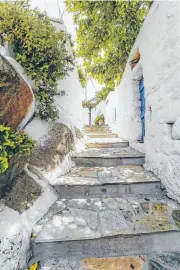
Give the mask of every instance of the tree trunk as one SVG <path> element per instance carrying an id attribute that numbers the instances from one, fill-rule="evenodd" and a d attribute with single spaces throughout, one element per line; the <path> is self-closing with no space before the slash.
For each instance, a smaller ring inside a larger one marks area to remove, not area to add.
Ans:
<path id="1" fill-rule="evenodd" d="M 89 108 L 89 125 L 93 124 L 91 122 L 91 110 L 93 109 Z"/>

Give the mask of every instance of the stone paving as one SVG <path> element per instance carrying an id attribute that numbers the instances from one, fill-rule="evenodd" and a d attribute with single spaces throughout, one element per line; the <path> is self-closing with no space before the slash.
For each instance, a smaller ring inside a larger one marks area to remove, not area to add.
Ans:
<path id="1" fill-rule="evenodd" d="M 145 270 L 146 259 L 147 258 L 142 256 L 138 256 L 136 257 L 129 257 L 109 258 L 88 258 L 72 260 L 68 259 L 61 260 L 55 259 L 47 260 L 47 261 L 43 263 L 43 265 L 41 269 L 48 270 L 133 270 L 131 269 L 140 270 Z"/>
<path id="2" fill-rule="evenodd" d="M 57 240 L 61 241 L 72 240 L 93 239 L 108 236 L 123 234 L 132 234 L 147 233 L 167 231 L 177 231 L 179 230 L 173 218 L 173 211 L 179 211 L 178 205 L 166 198 L 159 200 L 156 198 L 139 198 L 129 197 L 128 199 L 114 198 L 110 198 L 109 198 L 66 199 L 57 200 L 55 204 L 51 207 L 46 215 L 38 223 L 34 230 L 34 236 L 37 235 L 36 240 L 38 241 Z"/>
<path id="3" fill-rule="evenodd" d="M 108 144 L 122 142 L 127 142 L 120 138 L 92 138 L 87 141 L 90 143 L 103 143 L 101 144 L 106 143 L 110 143 Z"/>
<path id="4" fill-rule="evenodd" d="M 133 270 L 131 269 L 138 270 L 180 270 L 180 253 L 174 252 L 168 252 L 170 253 L 157 254 L 150 256 L 129 256 L 109 258 L 83 258 L 85 259 L 78 258 L 74 259 L 70 258 L 62 259 L 51 259 L 41 262 L 41 270 Z"/>
<path id="5" fill-rule="evenodd" d="M 144 183 L 159 183 L 160 181 L 155 175 L 150 172 L 145 171 L 142 166 L 114 166 L 112 167 L 74 167 L 69 173 L 64 176 L 59 176 L 58 179 L 57 184 L 60 186 L 67 185 L 72 186 L 76 186 L 80 185 L 85 186 L 89 185 L 90 186 L 96 185 L 113 184 L 121 184 Z"/>
<path id="6" fill-rule="evenodd" d="M 150 172 L 145 171 L 142 166 L 115 166 L 111 167 L 76 167 L 72 169 L 70 173 L 69 173 L 65 176 L 59 177 L 59 180 L 63 180 L 61 181 L 63 182 L 59 181 L 58 184 L 61 185 L 69 184 L 70 185 L 80 185 L 78 184 L 87 185 L 101 185 L 107 183 L 129 183 L 158 182 L 160 181 L 155 175 Z"/>
<path id="7" fill-rule="evenodd" d="M 77 162 L 80 166 L 73 168 L 70 173 L 64 176 L 59 176 L 58 181 L 58 186 L 54 187 L 54 191 L 63 190 L 60 197 L 50 208 L 46 215 L 35 225 L 33 233 L 33 244 L 35 253 L 43 258 L 40 263 L 42 270 L 134 270 L 176 270 L 180 269 L 180 253 L 175 252 L 159 254 L 151 254 L 152 250 L 155 252 L 167 251 L 170 244 L 171 250 L 175 247 L 179 247 L 177 238 L 180 228 L 180 209 L 177 203 L 167 198 L 165 193 L 160 188 L 159 179 L 151 173 L 144 170 L 142 166 L 139 166 L 138 158 L 144 159 L 144 155 L 135 150 L 130 147 L 124 148 L 108 148 L 88 150 L 74 155 L 75 158 L 81 158 Z M 130 158 L 134 160 L 133 166 L 119 166 L 115 159 Z M 94 162 L 87 164 L 83 162 L 86 158 L 97 159 L 101 160 L 106 159 L 113 159 L 108 163 L 104 167 L 103 162 Z M 111 143 L 116 141 L 121 142 L 120 138 L 106 139 L 93 139 L 101 144 L 102 140 Z M 149 187 L 156 191 L 151 193 L 151 189 L 149 193 L 145 193 Z M 85 194 L 86 186 L 90 186 L 89 193 Z M 108 127 L 102 127 L 98 130 L 108 130 Z M 140 185 L 147 188 L 141 188 L 141 193 L 136 189 L 140 189 Z M 104 186 L 110 190 L 104 193 Z M 93 132 L 97 131 L 97 127 L 92 127 Z M 69 194 L 66 190 L 66 187 L 71 188 Z M 114 192 L 114 189 L 123 191 L 118 193 Z M 144 253 L 148 256 L 135 256 Z M 128 187 L 127 191 L 122 184 Z M 110 196 L 113 192 L 116 196 Z M 117 257 L 127 255 L 126 257 Z M 102 258 L 93 258 L 97 256 Z M 108 164 L 112 162 L 112 166 Z"/>
<path id="8" fill-rule="evenodd" d="M 127 148 L 117 148 L 99 149 L 95 149 L 91 150 L 87 149 L 88 150 L 78 153 L 74 154 L 73 157 L 80 157 L 87 158 L 85 157 L 104 158 L 116 158 L 123 157 L 127 158 L 127 157 L 131 158 L 140 157 L 144 157 L 144 154 L 141 153 L 137 151 L 130 147 L 125 147 Z"/>

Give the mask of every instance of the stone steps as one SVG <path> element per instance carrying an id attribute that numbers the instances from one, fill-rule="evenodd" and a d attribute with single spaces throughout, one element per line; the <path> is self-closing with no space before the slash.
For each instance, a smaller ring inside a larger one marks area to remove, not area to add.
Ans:
<path id="1" fill-rule="evenodd" d="M 176 252 L 166 252 L 162 254 L 157 254 L 153 256 L 126 256 L 110 258 L 109 257 L 101 258 L 68 258 L 60 259 L 56 258 L 56 259 L 52 258 L 48 260 L 44 260 L 41 265 L 41 270 L 55 270 L 59 269 L 68 270 L 110 270 L 133 270 L 131 269 L 140 270 L 176 270 L 180 269 L 180 253 Z"/>
<path id="2" fill-rule="evenodd" d="M 117 134 L 107 133 L 90 133 L 88 134 L 87 132 L 87 136 L 90 138 L 116 138 L 119 136 Z"/>
<path id="3" fill-rule="evenodd" d="M 94 141 L 94 143 L 92 142 L 86 143 L 86 146 L 89 148 L 115 148 L 128 147 L 129 145 L 129 143 L 125 141 L 123 142 L 119 142 L 105 143 L 101 142 L 103 143 L 97 143 L 99 142 L 95 143 Z"/>
<path id="4" fill-rule="evenodd" d="M 148 270 L 144 268 L 147 263 L 148 263 L 148 259 L 144 256 L 133 256 L 135 257 L 130 256 L 129 257 L 125 257 L 105 258 L 70 258 L 60 259 L 56 258 L 56 259 L 52 258 L 48 260 L 44 260 L 41 264 L 41 266 L 40 270 L 55 270 L 59 269 L 64 270 L 117 270 L 133 270 L 131 269 L 140 270 Z"/>
<path id="5" fill-rule="evenodd" d="M 77 166 L 71 170 L 68 174 L 57 178 L 53 187 L 57 195 L 57 200 L 50 208 L 44 217 L 38 222 L 34 228 L 32 243 L 33 256 L 29 264 L 37 261 L 41 262 L 42 269 L 57 270 L 120 270 L 118 269 L 129 270 L 133 269 L 140 270 L 160 270 L 180 269 L 180 268 L 166 268 L 167 264 L 159 264 L 159 260 L 153 261 L 148 257 L 155 253 L 180 252 L 180 209 L 178 204 L 167 198 L 161 188 L 159 179 L 151 173 L 144 170 L 142 166 L 144 163 L 144 155 L 128 146 L 128 142 L 125 142 L 119 138 L 95 138 L 88 140 L 87 145 L 92 149 L 88 149 L 83 152 L 74 154 L 72 158 Z M 97 132 L 96 127 L 90 127 L 93 131 Z M 147 255 L 147 258 L 142 260 L 142 255 Z M 120 256 L 137 256 L 135 257 L 122 257 Z M 103 127 L 105 132 L 108 127 Z"/>
<path id="6" fill-rule="evenodd" d="M 86 144 L 87 147 L 90 148 L 118 148 L 127 147 L 129 146 L 129 142 L 127 141 L 125 141 L 120 138 L 91 138 L 91 140 L 90 138 Z"/>
<path id="7" fill-rule="evenodd" d="M 106 257 L 91 257 L 87 258 L 77 257 L 68 257 L 66 256 L 62 259 L 57 256 L 52 258 L 46 259 L 46 258 L 41 262 L 41 266 L 40 270 L 99 270 L 133 270 L 131 269 L 140 270 L 180 270 L 180 252 L 168 252 L 164 251 L 166 252 L 157 253 L 153 256 L 149 255 L 144 256 L 140 255 L 136 256 L 107 257 L 111 255 L 107 255 Z"/>
<path id="8" fill-rule="evenodd" d="M 88 134 L 112 134 L 111 130 L 107 129 L 108 130 L 91 130 L 85 132 Z"/>
<path id="9" fill-rule="evenodd" d="M 97 125 L 93 125 L 89 126 L 85 126 L 84 129 L 85 132 L 92 131 L 92 132 L 97 131 L 110 131 L 109 127 L 107 125 L 95 126 Z"/>
<path id="10" fill-rule="evenodd" d="M 99 257 L 108 257 L 128 255 L 133 255 L 152 254 L 153 252 L 180 251 L 180 243 L 179 238 L 180 236 L 178 223 L 173 218 L 175 212 L 179 211 L 179 206 L 165 197 L 143 197 L 129 196 L 126 198 L 101 198 L 103 197 L 82 199 L 78 198 L 74 199 L 63 199 L 57 200 L 55 204 L 51 207 L 46 215 L 38 223 L 33 230 L 36 237 L 33 241 L 33 248 L 34 260 L 38 255 L 40 258 L 55 257 L 62 257 L 66 256 L 79 257 L 88 257 L 92 256 Z"/>
<path id="11" fill-rule="evenodd" d="M 144 163 L 144 154 L 141 153 L 129 147 L 125 147 L 127 148 L 109 148 L 99 149 L 87 150 L 83 152 L 77 154 L 77 153 L 72 156 L 72 160 L 74 161 L 77 166 L 107 166 L 130 165 L 143 165 Z"/>
<path id="12" fill-rule="evenodd" d="M 128 194 L 147 194 L 156 195 L 161 193 L 160 185 L 160 180 L 151 173 L 146 171 L 140 166 L 118 166 L 116 167 L 79 167 L 75 167 L 71 172 L 64 176 L 59 177 L 56 182 L 54 188 L 59 197 L 64 197 L 68 196 L 72 198 L 77 197 L 81 198 L 89 196 L 110 196 L 112 197 L 125 196 Z"/>

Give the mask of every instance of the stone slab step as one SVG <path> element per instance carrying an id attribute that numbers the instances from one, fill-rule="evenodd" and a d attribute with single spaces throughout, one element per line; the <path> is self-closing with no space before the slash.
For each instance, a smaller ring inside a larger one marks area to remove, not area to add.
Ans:
<path id="1" fill-rule="evenodd" d="M 128 197 L 127 200 L 121 198 L 113 199 L 115 198 L 75 199 L 67 199 L 57 200 L 55 204 L 50 208 L 48 212 L 38 223 L 34 229 L 34 235 L 36 238 L 32 240 L 33 255 L 36 260 L 51 257 L 63 258 L 68 256 L 77 257 L 113 257 L 117 256 L 149 254 L 168 251 L 173 251 L 180 252 L 180 243 L 179 239 L 180 235 L 179 217 L 180 215 L 179 206 L 166 198 L 162 199 L 156 198 L 142 198 L 137 200 L 133 197 Z"/>
<path id="2" fill-rule="evenodd" d="M 107 129 L 108 130 L 90 130 L 85 132 L 85 133 L 90 134 L 112 134 L 112 131 Z"/>
<path id="3" fill-rule="evenodd" d="M 57 200 L 50 208 L 46 215 L 40 220 L 34 228 L 35 243 L 79 241 L 93 239 L 99 239 L 107 237 L 116 237 L 121 236 L 126 237 L 131 236 L 131 238 L 137 235 L 141 236 L 163 232 L 179 232 L 179 224 L 176 220 L 176 218 L 180 212 L 179 207 L 176 203 L 169 200 L 165 197 L 141 197 L 129 196 L 126 198 L 113 198 L 109 197 L 105 198 L 81 198 L 71 199 L 65 198 Z"/>
<path id="4" fill-rule="evenodd" d="M 90 125 L 86 125 L 85 127 L 84 125 L 84 130 L 87 131 L 91 130 L 89 131 L 100 130 L 110 130 L 108 125 L 99 125 L 101 126 L 94 125 L 88 126 Z"/>
<path id="5" fill-rule="evenodd" d="M 80 270 L 133 270 L 131 269 L 140 270 L 180 270 L 180 252 L 164 252 L 162 253 L 154 254 L 146 256 L 143 255 L 135 256 L 110 257 L 98 258 L 73 258 L 75 257 L 61 259 L 57 258 L 50 258 L 40 262 L 41 266 L 40 270 Z"/>
<path id="6" fill-rule="evenodd" d="M 161 192 L 160 185 L 161 187 L 160 180 L 156 177 L 150 172 L 145 171 L 142 166 L 118 166 L 116 167 L 76 167 L 71 170 L 71 172 L 64 176 L 57 178 L 54 188 L 60 197 L 67 196 L 75 197 L 98 196 L 113 196 L 111 197 L 125 196 L 128 194 L 150 194 L 154 195 Z"/>
<path id="7" fill-rule="evenodd" d="M 180 253 L 180 240 L 179 242 L 180 232 L 168 232 L 164 233 L 158 233 L 137 235 L 135 236 L 129 235 L 125 237 L 119 234 L 117 237 L 107 237 L 100 239 L 86 240 L 76 241 L 58 242 L 60 241 L 51 242 L 32 243 L 33 252 L 33 256 L 32 260 L 37 261 L 49 258 L 51 257 L 56 258 L 62 258 L 64 259 L 68 257 L 76 258 L 99 257 L 110 257 L 125 256 L 146 255 L 154 253 L 163 253 L 167 252 Z M 180 268 L 155 268 L 155 267 L 148 270 L 177 270 Z M 67 270 L 74 269 L 71 268 Z M 106 268 L 102 270 L 106 270 Z"/>
<path id="8" fill-rule="evenodd" d="M 122 140 L 124 139 L 118 138 L 93 138 L 89 139 L 86 145 L 90 148 L 116 148 L 127 147 L 129 146 L 129 142 L 127 141 Z"/>
<path id="9" fill-rule="evenodd" d="M 124 256 L 126 257 L 105 258 L 63 258 L 65 259 L 52 258 L 41 261 L 41 266 L 40 270 L 73 270 L 121 270 L 119 269 L 126 270 L 133 270 L 131 269 L 140 270 L 150 270 L 144 267 L 149 264 L 148 263 L 148 258 L 145 257 L 147 256 L 133 256 L 135 257 L 129 256 Z"/>
<path id="10" fill-rule="evenodd" d="M 95 257 L 85 258 L 70 257 L 60 258 L 47 258 L 40 261 L 40 270 L 99 270 L 133 270 L 131 269 L 140 270 L 180 270 L 180 252 L 164 252 L 160 253 L 144 256 L 146 255 L 132 256 L 110 257 L 103 257 L 99 258 Z M 35 262 L 33 259 L 31 262 Z"/>
<path id="11" fill-rule="evenodd" d="M 127 147 L 129 146 L 129 142 L 125 142 L 126 141 L 122 142 L 118 142 L 106 143 L 101 142 L 103 143 L 93 142 L 95 143 L 91 142 L 93 143 L 90 142 L 86 143 L 86 146 L 89 148 L 116 148 Z"/>
<path id="12" fill-rule="evenodd" d="M 129 147 L 125 147 L 127 148 L 109 148 L 99 149 L 87 150 L 80 153 L 77 153 L 72 156 L 72 160 L 79 166 L 107 166 L 128 165 L 143 165 L 145 160 L 144 156 L 145 155 Z"/>
<path id="13" fill-rule="evenodd" d="M 119 136 L 116 134 L 108 133 L 110 134 L 106 133 L 95 133 L 97 134 L 93 133 L 87 133 L 86 135 L 90 138 L 116 138 Z"/>

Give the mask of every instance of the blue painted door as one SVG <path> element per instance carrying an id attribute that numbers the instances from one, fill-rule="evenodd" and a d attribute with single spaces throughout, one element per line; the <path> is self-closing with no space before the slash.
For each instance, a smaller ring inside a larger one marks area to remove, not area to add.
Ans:
<path id="1" fill-rule="evenodd" d="M 141 139 L 144 143 L 145 129 L 145 99 L 144 84 L 144 80 L 143 78 L 140 82 L 139 87 L 140 94 L 141 108 L 140 106 L 141 114 L 140 114 L 142 129 L 142 135 Z"/>

